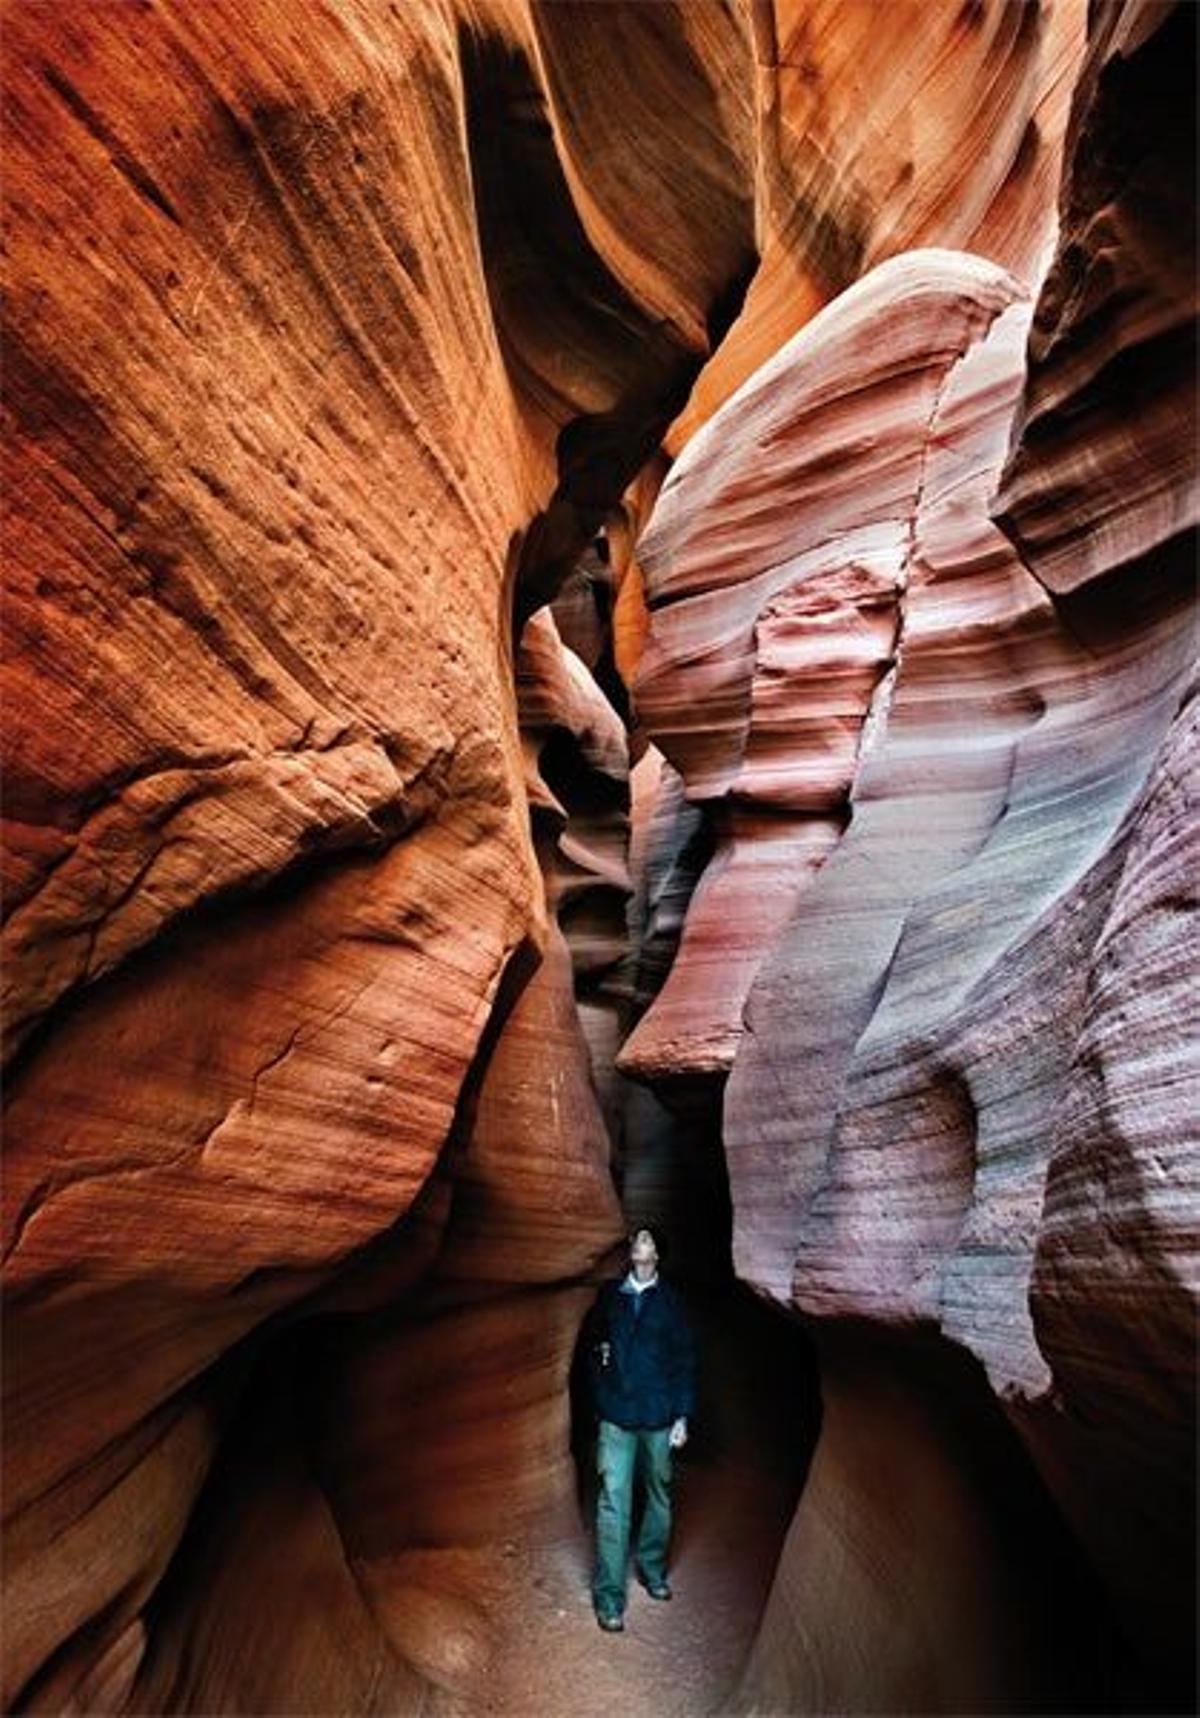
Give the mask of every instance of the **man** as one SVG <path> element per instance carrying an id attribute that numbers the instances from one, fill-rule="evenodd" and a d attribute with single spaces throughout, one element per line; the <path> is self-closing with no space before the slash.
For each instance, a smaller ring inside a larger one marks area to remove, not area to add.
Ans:
<path id="1" fill-rule="evenodd" d="M 631 1239 L 628 1275 L 604 1284 L 590 1315 L 587 1355 L 593 1405 L 598 1416 L 597 1465 L 596 1559 L 592 1593 L 598 1623 L 606 1630 L 622 1630 L 635 1470 L 641 1465 L 645 1481 L 644 1510 L 635 1549 L 638 1578 L 655 1599 L 670 1599 L 666 1562 L 671 1526 L 672 1452 L 685 1444 L 695 1399 L 695 1344 L 679 1291 L 658 1276 L 659 1249 L 653 1230 L 640 1227 Z"/>

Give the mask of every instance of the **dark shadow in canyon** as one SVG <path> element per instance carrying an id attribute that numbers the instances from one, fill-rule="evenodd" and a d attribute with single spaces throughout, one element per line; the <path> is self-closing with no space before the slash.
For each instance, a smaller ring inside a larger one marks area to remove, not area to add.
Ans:
<path id="1" fill-rule="evenodd" d="M 735 1277 L 731 1257 L 732 1213 L 719 1125 L 719 1095 L 710 1088 L 675 1092 L 670 1110 L 645 1088 L 622 1081 L 623 1138 L 614 1173 L 629 1228 L 650 1221 L 662 1236 L 662 1269 L 685 1293 L 697 1343 L 697 1404 L 687 1443 L 676 1455 L 670 1570 L 675 1594 L 669 1606 L 655 1605 L 641 1594 L 630 1559 L 627 1652 L 596 1654 L 598 1690 L 641 1711 L 703 1712 L 720 1710 L 732 1691 L 754 1638 L 820 1431 L 821 1401 L 815 1346 L 801 1322 L 769 1306 Z M 587 1389 L 581 1344 L 572 1369 L 572 1448 L 577 1466 L 580 1537 L 571 1570 L 589 1610 L 595 1500 L 595 1419 Z M 640 1519 L 641 1495 L 635 1498 L 631 1543 Z M 613 1254 L 612 1275 L 625 1269 L 624 1253 Z M 599 1691 L 585 1711 L 603 1710 Z"/>
<path id="2" fill-rule="evenodd" d="M 738 1710 L 1073 1714 L 1174 1711 L 1155 1669 L 1141 1661 L 1104 1589 L 1000 1406 L 979 1361 L 931 1330 L 901 1331 L 850 1318 L 823 1320 L 816 1328 L 825 1412 L 822 1441 L 811 1470 L 812 1507 L 804 1506 L 784 1554 L 782 1593 L 773 1596 Z M 855 1691 L 851 1701 L 836 1697 L 849 1686 Z"/>
<path id="3" fill-rule="evenodd" d="M 498 343 L 511 377 L 531 415 L 543 415 L 542 433 L 553 433 L 558 482 L 549 503 L 531 520 L 522 544 L 514 597 L 516 634 L 534 611 L 552 598 L 684 406 L 705 356 L 668 319 L 653 316 L 636 302 L 593 247 L 572 197 L 542 93 L 524 48 L 497 35 L 461 28 L 459 37 L 473 193 L 484 275 Z M 714 290 L 705 329 L 714 349 L 738 313 L 758 261 L 749 226 L 730 252 L 727 275 Z"/>

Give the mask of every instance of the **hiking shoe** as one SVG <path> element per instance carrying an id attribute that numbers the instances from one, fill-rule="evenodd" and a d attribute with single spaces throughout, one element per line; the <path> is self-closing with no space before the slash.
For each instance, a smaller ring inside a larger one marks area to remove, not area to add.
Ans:
<path id="1" fill-rule="evenodd" d="M 623 1631 L 624 1627 L 623 1615 L 619 1612 L 597 1610 L 596 1615 L 598 1624 L 603 1629 L 610 1632 Z"/>
<path id="2" fill-rule="evenodd" d="M 672 1589 L 666 1578 L 650 1579 L 643 1572 L 639 1571 L 638 1576 L 639 1581 L 653 1599 L 666 1600 L 672 1597 Z"/>

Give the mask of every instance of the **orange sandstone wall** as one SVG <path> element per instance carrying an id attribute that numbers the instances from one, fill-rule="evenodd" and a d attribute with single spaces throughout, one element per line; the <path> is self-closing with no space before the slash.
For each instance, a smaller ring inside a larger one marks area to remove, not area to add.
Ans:
<path id="1" fill-rule="evenodd" d="M 1180 70 L 1194 13 L 1134 2 L 564 4 L 564 0 L 16 1 L 5 12 L 4 1124 L 6 1705 L 29 1710 L 390 1711 L 471 1700 L 538 1547 L 574 1532 L 566 1382 L 579 1316 L 620 1232 L 613 1161 L 670 1209 L 691 1196 L 621 1062 L 728 1159 L 737 1271 L 789 1315 L 825 1322 L 832 1411 L 740 1698 L 950 1709 L 1029 1621 L 1018 1550 L 997 1540 L 1001 1466 L 953 1479 L 975 1412 L 1023 1447 L 1131 1637 L 1177 1691 L 1184 1612 L 1191 1217 L 1178 1080 L 1194 311 Z M 900 1482 L 943 1527 L 913 1578 L 927 1623 L 866 1666 L 848 1649 L 891 1628 L 880 1586 L 900 1580 L 909 1548 L 863 1479 L 883 1386 L 839 1320 L 955 1344 L 977 1369 L 952 1424 L 931 1405 L 964 1356 L 917 1365 L 896 1391 Z M 836 1566 L 842 1532 L 878 1547 L 843 1608 L 804 1571 Z M 961 1674 L 938 1671 L 944 1624 L 967 1606 Z M 995 1584 L 965 1591 L 963 1565 L 993 1556 Z"/>

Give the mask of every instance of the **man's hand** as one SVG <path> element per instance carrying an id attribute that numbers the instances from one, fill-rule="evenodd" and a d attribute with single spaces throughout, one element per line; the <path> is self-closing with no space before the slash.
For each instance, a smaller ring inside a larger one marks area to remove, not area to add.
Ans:
<path id="1" fill-rule="evenodd" d="M 675 1420 L 670 1429 L 669 1436 L 669 1445 L 673 1450 L 682 1447 L 687 1440 L 688 1432 L 686 1417 L 680 1417 Z"/>

